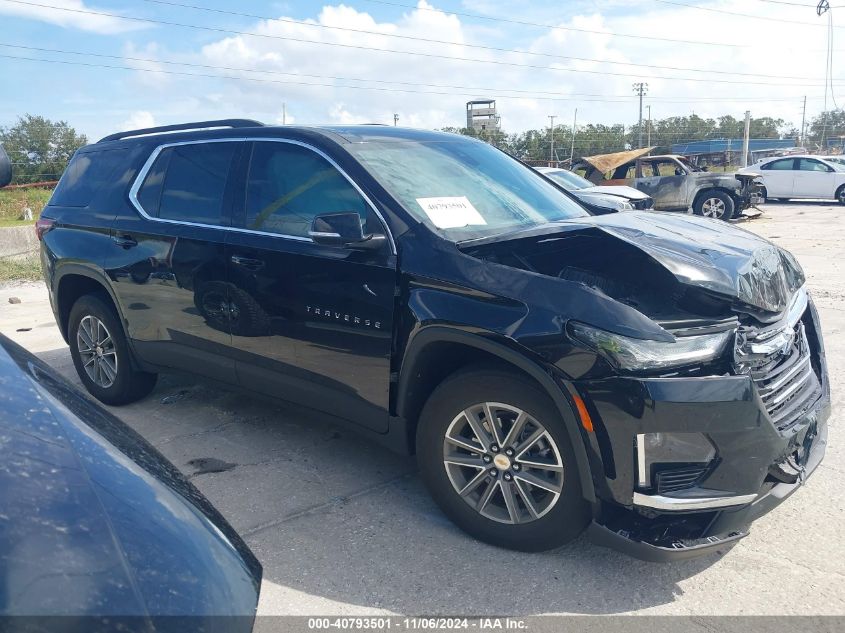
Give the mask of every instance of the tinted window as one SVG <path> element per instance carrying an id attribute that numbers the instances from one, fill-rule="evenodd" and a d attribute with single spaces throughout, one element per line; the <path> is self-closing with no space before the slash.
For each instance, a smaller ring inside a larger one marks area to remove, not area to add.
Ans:
<path id="1" fill-rule="evenodd" d="M 51 204 L 58 206 L 73 207 L 85 207 L 89 205 L 94 195 L 97 191 L 111 182 L 111 177 L 118 165 L 123 154 L 122 150 L 111 150 L 94 152 L 76 153 L 63 175 L 51 199 Z"/>
<path id="2" fill-rule="evenodd" d="M 766 164 L 762 166 L 763 170 L 793 170 L 794 159 L 790 158 L 788 159 L 783 159 L 774 161 Z"/>
<path id="3" fill-rule="evenodd" d="M 306 237 L 316 215 L 343 212 L 354 212 L 360 216 L 365 233 L 382 232 L 377 220 L 369 216 L 370 210 L 364 199 L 342 174 L 324 158 L 310 149 L 294 144 L 278 142 L 255 142 L 253 148 L 250 163 L 246 196 L 246 228 L 287 235 Z"/>
<path id="4" fill-rule="evenodd" d="M 828 172 L 832 170 L 825 165 L 817 160 L 805 158 L 801 158 L 799 161 L 799 165 L 798 169 L 802 171 L 811 171 Z"/>
<path id="5" fill-rule="evenodd" d="M 209 142 L 174 146 L 163 149 L 155 161 L 138 193 L 138 199 L 142 207 L 148 215 L 165 219 L 216 225 L 228 224 L 223 217 L 223 200 L 228 174 L 238 143 L 232 142 Z"/>

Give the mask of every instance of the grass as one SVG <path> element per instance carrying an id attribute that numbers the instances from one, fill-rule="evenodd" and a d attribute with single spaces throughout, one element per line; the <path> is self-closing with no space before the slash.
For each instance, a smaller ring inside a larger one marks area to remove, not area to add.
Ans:
<path id="1" fill-rule="evenodd" d="M 36 256 L 18 259 L 0 259 L 0 284 L 16 281 L 37 281 L 42 278 L 42 274 L 40 258 Z"/>
<path id="2" fill-rule="evenodd" d="M 19 219 L 27 207 L 33 210 L 33 219 L 37 218 L 52 194 L 52 189 L 46 188 L 26 188 L 22 189 L 8 189 L 0 190 L 0 227 L 7 227 L 33 224 L 32 221 Z"/>

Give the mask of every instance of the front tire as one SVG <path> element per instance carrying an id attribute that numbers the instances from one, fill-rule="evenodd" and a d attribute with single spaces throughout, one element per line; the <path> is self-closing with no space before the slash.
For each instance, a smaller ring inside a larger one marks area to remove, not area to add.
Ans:
<path id="1" fill-rule="evenodd" d="M 838 189 L 835 196 L 838 203 L 841 204 L 845 205 L 845 184 Z"/>
<path id="2" fill-rule="evenodd" d="M 708 191 L 700 195 L 696 201 L 694 207 L 695 214 L 715 219 L 719 219 L 727 221 L 734 217 L 735 209 L 735 204 L 733 198 L 725 192 L 713 190 L 715 191 Z"/>
<path id="3" fill-rule="evenodd" d="M 437 387 L 423 408 L 417 431 L 417 453 L 422 478 L 435 501 L 452 521 L 475 538 L 500 547 L 523 551 L 544 551 L 558 547 L 577 537 L 589 523 L 588 508 L 581 494 L 581 486 L 573 450 L 559 412 L 548 396 L 533 383 L 517 374 L 502 370 L 476 368 L 458 372 Z"/>
<path id="4" fill-rule="evenodd" d="M 149 394 L 155 385 L 158 375 L 134 369 L 130 351 L 125 335 L 114 308 L 96 295 L 85 295 L 77 300 L 71 309 L 68 324 L 68 336 L 71 354 L 77 372 L 85 388 L 98 400 L 108 405 L 121 405 L 131 403 Z"/>

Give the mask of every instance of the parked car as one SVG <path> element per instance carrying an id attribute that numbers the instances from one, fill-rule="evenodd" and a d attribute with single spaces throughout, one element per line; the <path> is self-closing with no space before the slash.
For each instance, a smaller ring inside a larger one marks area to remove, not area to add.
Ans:
<path id="1" fill-rule="evenodd" d="M 12 181 L 12 167 L 10 159 L 4 149 L 2 145 L 0 145 L 0 188 L 7 186 Z"/>
<path id="2" fill-rule="evenodd" d="M 535 167 L 536 171 L 542 174 L 577 197 L 582 203 L 613 212 L 630 210 L 635 209 L 644 210 L 653 208 L 654 202 L 651 197 L 631 187 L 620 186 L 616 187 L 594 186 L 590 181 L 571 171 L 559 168 L 543 167 Z"/>
<path id="3" fill-rule="evenodd" d="M 791 199 L 833 199 L 845 205 L 845 166 L 820 156 L 800 155 L 765 160 L 751 167 L 740 170 L 740 173 L 759 173 L 764 186 L 763 194 L 766 199 L 784 201 Z"/>
<path id="4" fill-rule="evenodd" d="M 28 615 L 24 629 L 76 631 L 124 630 L 163 631 L 251 631 L 261 579 L 261 566 L 242 540 L 200 492 L 154 448 L 107 411 L 91 402 L 47 365 L 0 334 L 0 570 L 0 618 Z M 88 319 L 81 327 L 82 336 L 96 336 Z"/>
<path id="5" fill-rule="evenodd" d="M 385 126 L 265 127 L 247 120 L 187 124 L 115 134 L 78 151 L 41 217 L 42 263 L 55 317 L 89 393 L 109 404 L 129 403 L 150 393 L 159 371 L 187 370 L 245 390 L 306 405 L 405 453 L 416 453 L 423 480 L 446 515 L 473 536 L 496 545 L 528 551 L 549 549 L 571 540 L 587 528 L 596 541 L 648 559 L 695 557 L 744 537 L 748 525 L 796 490 L 824 455 L 830 396 L 820 325 L 800 267 L 791 254 L 746 231 L 699 218 L 636 211 L 592 216 L 566 193 L 514 158 L 469 137 Z"/>
<path id="6" fill-rule="evenodd" d="M 574 164 L 574 171 L 583 171 L 586 178 L 594 183 L 609 186 L 631 186 L 651 196 L 654 200 L 654 209 L 664 211 L 681 211 L 718 219 L 729 220 L 739 216 L 743 210 L 761 202 L 763 198 L 754 173 L 739 173 L 731 174 L 711 173 L 697 167 L 681 156 L 673 155 L 647 156 L 652 147 L 643 149 L 582 158 Z"/>

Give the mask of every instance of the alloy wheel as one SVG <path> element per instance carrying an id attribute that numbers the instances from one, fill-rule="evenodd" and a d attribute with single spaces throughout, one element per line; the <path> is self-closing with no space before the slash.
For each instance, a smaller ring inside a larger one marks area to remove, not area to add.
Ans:
<path id="1" fill-rule="evenodd" d="M 702 216 L 720 219 L 724 216 L 726 210 L 726 206 L 723 200 L 713 197 L 705 200 L 702 206 Z"/>
<path id="2" fill-rule="evenodd" d="M 447 474 L 455 490 L 465 502 L 483 516 L 495 521 L 508 524 L 523 524 L 539 519 L 551 510 L 557 502 L 563 489 L 564 469 L 559 449 L 548 430 L 537 420 L 521 409 L 503 403 L 485 402 L 468 407 L 454 418 L 446 431 L 443 444 L 443 459 Z"/>
<path id="3" fill-rule="evenodd" d="M 77 347 L 85 370 L 89 378 L 99 387 L 108 388 L 112 386 L 117 377 L 118 361 L 116 349 L 112 338 L 104 323 L 95 316 L 87 315 L 81 319 L 77 332 Z"/>

